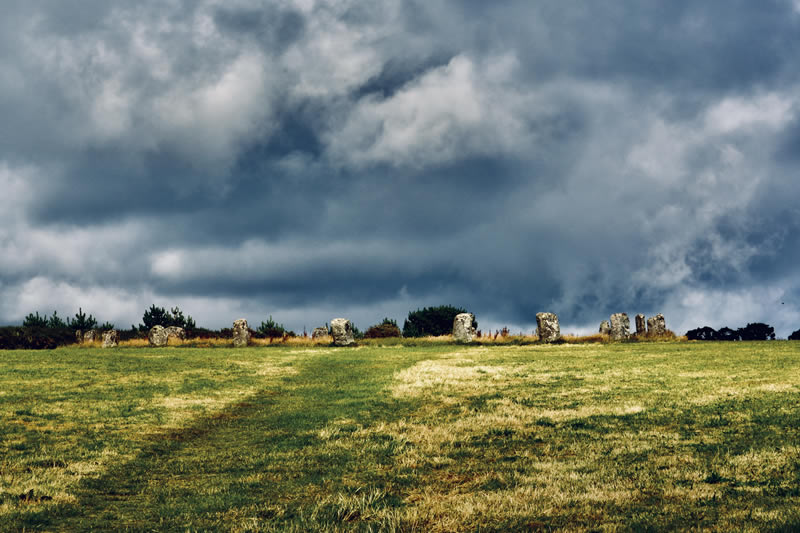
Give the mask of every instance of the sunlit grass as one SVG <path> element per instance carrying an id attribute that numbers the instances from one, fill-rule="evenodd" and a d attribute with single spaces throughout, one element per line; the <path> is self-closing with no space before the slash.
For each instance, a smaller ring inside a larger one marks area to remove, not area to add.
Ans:
<path id="1" fill-rule="evenodd" d="M 284 346 L 216 349 L 176 348 L 61 349 L 49 352 L 0 352 L 0 522 L 10 529 L 80 530 L 93 529 L 266 531 L 353 530 L 417 531 L 598 530 L 686 530 L 795 531 L 800 523 L 800 342 L 732 343 L 646 342 L 607 344 L 602 340 L 552 346 L 520 343 L 457 345 L 435 338 L 407 347 L 382 338 L 345 350 L 294 342 Z"/>

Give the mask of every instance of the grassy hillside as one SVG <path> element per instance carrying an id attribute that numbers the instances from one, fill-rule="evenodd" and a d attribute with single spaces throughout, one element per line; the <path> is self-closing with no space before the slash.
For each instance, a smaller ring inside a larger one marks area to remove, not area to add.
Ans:
<path id="1" fill-rule="evenodd" d="M 0 352 L 0 530 L 205 530 L 242 531 L 373 530 L 432 531 L 715 529 L 797 531 L 800 521 L 800 342 L 662 343 L 541 346 L 396 346 L 337 349 L 321 347 L 60 349 L 47 352 Z"/>

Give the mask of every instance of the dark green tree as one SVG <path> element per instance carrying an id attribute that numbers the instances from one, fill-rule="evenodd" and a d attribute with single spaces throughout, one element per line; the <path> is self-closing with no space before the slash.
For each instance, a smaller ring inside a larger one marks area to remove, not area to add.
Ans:
<path id="1" fill-rule="evenodd" d="M 453 322 L 456 315 L 467 312 L 466 310 L 448 305 L 433 307 L 427 307 L 417 311 L 409 312 L 408 318 L 405 320 L 403 328 L 403 337 L 437 336 L 450 334 L 452 332 Z M 473 318 L 473 327 L 477 329 L 477 321 Z"/>
<path id="2" fill-rule="evenodd" d="M 36 314 L 32 313 L 28 314 L 23 321 L 23 327 L 48 327 L 48 320 L 46 316 L 40 316 L 37 310 Z"/>
<path id="3" fill-rule="evenodd" d="M 364 338 L 381 338 L 398 337 L 402 336 L 401 330 L 399 328 L 396 321 L 385 317 L 380 324 L 374 325 L 368 328 L 364 334 Z"/>
<path id="4" fill-rule="evenodd" d="M 68 320 L 68 327 L 74 330 L 79 330 L 83 331 L 95 328 L 97 325 L 97 321 L 91 314 L 87 316 L 80 307 L 79 310 L 76 314 L 74 319 Z"/>
<path id="5" fill-rule="evenodd" d="M 283 325 L 284 324 L 279 324 L 273 320 L 271 314 L 266 322 L 262 321 L 260 326 L 257 328 L 257 332 L 267 338 L 276 338 L 281 337 L 287 332 Z"/>

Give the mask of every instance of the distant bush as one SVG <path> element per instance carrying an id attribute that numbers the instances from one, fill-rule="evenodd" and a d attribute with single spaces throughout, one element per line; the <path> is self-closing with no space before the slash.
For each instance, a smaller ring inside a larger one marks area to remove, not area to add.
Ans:
<path id="1" fill-rule="evenodd" d="M 387 318 L 385 318 L 380 324 L 374 325 L 367 329 L 364 334 L 364 338 L 382 338 L 401 337 L 402 333 L 395 320 Z"/>
<path id="2" fill-rule="evenodd" d="M 15 327 L 0 327 L 0 349 L 52 349 L 61 346 L 75 343 L 76 339 L 73 330 L 66 328 L 32 327 Z"/>
<path id="3" fill-rule="evenodd" d="M 723 327 L 718 330 L 708 327 L 698 328 L 688 331 L 686 335 L 689 340 L 712 341 L 712 340 L 723 341 L 744 341 L 767 340 L 775 340 L 774 328 L 764 323 L 748 323 L 746 327 L 735 330 L 727 327 Z"/>
<path id="4" fill-rule="evenodd" d="M 792 333 L 788 338 L 788 340 L 800 340 L 800 329 L 798 329 L 798 330 Z"/>
<path id="5" fill-rule="evenodd" d="M 452 333 L 453 323 L 455 316 L 461 313 L 466 313 L 467 311 L 461 308 L 446 305 L 444 306 L 432 307 L 410 312 L 407 319 L 405 320 L 402 333 L 404 337 L 415 337 L 447 335 Z M 473 319 L 473 327 L 477 329 L 477 321 Z"/>

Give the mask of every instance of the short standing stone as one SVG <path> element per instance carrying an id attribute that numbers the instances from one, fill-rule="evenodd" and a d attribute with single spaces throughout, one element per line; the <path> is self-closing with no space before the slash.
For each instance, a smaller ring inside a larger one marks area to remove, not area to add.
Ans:
<path id="1" fill-rule="evenodd" d="M 328 329 L 325 327 L 315 327 L 312 333 L 312 340 L 315 340 L 324 338 L 328 336 Z"/>
<path id="2" fill-rule="evenodd" d="M 547 312 L 542 312 L 536 314 L 537 326 L 537 334 L 541 342 L 550 343 L 557 341 L 561 338 L 559 321 L 556 314 Z"/>
<path id="3" fill-rule="evenodd" d="M 83 341 L 83 332 L 80 330 L 76 330 L 75 333 L 76 342 L 80 345 Z"/>
<path id="4" fill-rule="evenodd" d="M 154 325 L 150 330 L 148 334 L 148 338 L 150 345 L 157 347 L 167 346 L 168 334 L 166 330 L 163 326 L 159 325 Z"/>
<path id="5" fill-rule="evenodd" d="M 176 338 L 182 340 L 186 340 L 186 334 L 184 328 L 176 326 L 170 326 L 165 328 L 168 338 Z"/>
<path id="6" fill-rule="evenodd" d="M 118 330 L 109 330 L 102 333 L 102 347 L 107 348 L 116 347 L 118 344 Z"/>
<path id="7" fill-rule="evenodd" d="M 666 332 L 665 317 L 660 313 L 656 315 L 647 319 L 647 326 L 648 334 L 653 336 L 657 336 L 664 335 Z"/>
<path id="8" fill-rule="evenodd" d="M 611 314 L 610 321 L 611 332 L 610 333 L 611 339 L 616 341 L 629 339 L 630 333 L 630 323 L 629 318 L 626 313 Z"/>
<path id="9" fill-rule="evenodd" d="M 609 321 L 605 320 L 601 322 L 599 329 L 599 333 L 605 335 L 610 335 L 611 329 L 611 327 Z"/>
<path id="10" fill-rule="evenodd" d="M 636 333 L 637 336 L 643 336 L 646 334 L 646 330 L 645 315 L 641 314 L 637 314 L 635 317 Z"/>
<path id="11" fill-rule="evenodd" d="M 96 340 L 99 340 L 99 334 L 98 330 L 91 329 L 84 332 L 83 337 L 83 342 L 88 343 L 90 343 Z"/>
<path id="12" fill-rule="evenodd" d="M 233 343 L 235 347 L 243 347 L 248 345 L 250 340 L 250 333 L 247 320 L 243 318 L 233 321 Z"/>
<path id="13" fill-rule="evenodd" d="M 331 333 L 335 346 L 347 346 L 352 344 L 356 341 L 354 339 L 352 323 L 346 318 L 336 318 L 331 321 Z"/>
<path id="14" fill-rule="evenodd" d="M 456 315 L 454 319 L 452 335 L 454 340 L 457 342 L 463 342 L 467 343 L 472 342 L 476 332 L 473 326 L 474 316 L 470 313 L 461 313 Z"/>

